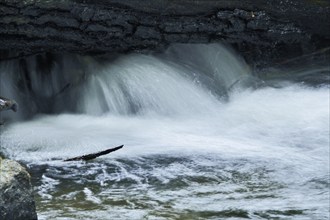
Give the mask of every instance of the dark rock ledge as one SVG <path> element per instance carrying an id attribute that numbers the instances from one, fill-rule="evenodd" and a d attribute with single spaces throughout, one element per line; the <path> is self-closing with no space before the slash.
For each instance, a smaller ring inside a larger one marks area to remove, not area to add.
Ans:
<path id="1" fill-rule="evenodd" d="M 63 52 L 83 54 L 102 54 L 114 52 L 125 52 L 161 49 L 172 43 L 189 43 L 226 42 L 232 44 L 251 63 L 263 64 L 294 57 L 314 51 L 329 46 L 330 34 L 330 2 L 326 0 L 268 0 L 234 0 L 230 1 L 218 0 L 158 0 L 148 1 L 126 0 L 101 0 L 97 1 L 87 0 L 0 0 L 0 59 L 7 59 L 46 52 Z"/>

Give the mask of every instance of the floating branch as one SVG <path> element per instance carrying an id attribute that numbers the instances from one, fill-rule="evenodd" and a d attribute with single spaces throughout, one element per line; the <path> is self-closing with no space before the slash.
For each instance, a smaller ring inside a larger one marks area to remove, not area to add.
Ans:
<path id="1" fill-rule="evenodd" d="M 91 154 L 89 154 L 85 155 L 72 158 L 70 158 L 63 161 L 67 161 L 65 162 L 69 161 L 76 161 L 85 160 L 85 161 L 94 159 L 103 155 L 105 155 L 118 150 L 122 148 L 125 145 L 123 145 L 113 148 L 111 148 L 106 150 Z"/>

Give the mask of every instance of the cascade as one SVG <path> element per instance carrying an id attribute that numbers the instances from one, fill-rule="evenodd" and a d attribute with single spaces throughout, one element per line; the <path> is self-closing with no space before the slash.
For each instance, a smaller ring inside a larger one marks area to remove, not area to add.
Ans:
<path id="1" fill-rule="evenodd" d="M 17 61 L 2 62 L 0 69 L 0 96 L 14 98 L 20 105 L 19 113 L 1 112 L 2 118 L 8 123 L 1 128 L 1 152 L 7 157 L 24 163 L 30 168 L 36 192 L 38 219 L 193 219 L 197 217 L 201 219 L 265 218 L 270 219 L 327 219 L 329 212 L 329 87 L 326 83 L 329 67 L 309 69 L 303 67 L 289 76 L 314 80 L 311 84 L 306 84 L 278 74 L 269 81 L 258 79 L 241 58 L 228 48 L 220 44 L 198 45 L 172 45 L 163 53 L 116 55 L 109 57 L 86 57 L 67 55 L 44 54 Z M 105 155 L 89 162 L 63 162 L 68 158 L 100 151 L 123 144 L 124 148 L 111 154 Z"/>

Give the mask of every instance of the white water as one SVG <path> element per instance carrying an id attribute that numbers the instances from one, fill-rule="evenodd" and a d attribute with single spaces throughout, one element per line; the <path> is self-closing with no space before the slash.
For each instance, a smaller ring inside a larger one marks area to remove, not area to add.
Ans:
<path id="1" fill-rule="evenodd" d="M 1 148 L 8 157 L 26 162 L 37 177 L 35 183 L 38 194 L 39 219 L 193 219 L 199 217 L 203 219 L 247 218 L 316 219 L 328 219 L 329 208 L 329 87 L 313 88 L 290 84 L 278 89 L 265 87 L 254 90 L 245 86 L 250 73 L 247 67 L 220 45 L 172 48 L 163 56 L 130 55 L 116 60 L 107 66 L 93 64 L 95 68 L 87 83 L 78 89 L 82 95 L 78 98 L 76 107 L 78 114 L 62 114 L 50 116 L 39 116 L 30 121 L 11 124 L 1 133 Z M 60 161 L 66 158 L 94 152 L 125 143 L 125 148 L 89 163 L 74 162 L 70 163 Z M 192 57 L 186 56 L 180 60 L 182 51 L 196 52 Z M 220 96 L 229 90 L 226 100 Z"/>

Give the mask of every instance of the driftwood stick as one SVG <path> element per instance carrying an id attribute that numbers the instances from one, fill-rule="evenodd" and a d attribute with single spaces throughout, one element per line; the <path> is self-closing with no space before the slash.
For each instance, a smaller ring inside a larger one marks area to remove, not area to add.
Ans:
<path id="1" fill-rule="evenodd" d="M 70 161 L 76 161 L 85 160 L 85 161 L 94 159 L 103 155 L 109 154 L 110 153 L 114 151 L 116 151 L 122 148 L 125 145 L 123 145 L 116 147 L 112 148 L 102 151 L 96 153 L 90 154 L 85 155 L 72 158 L 71 158 L 64 160 L 65 162 Z"/>

